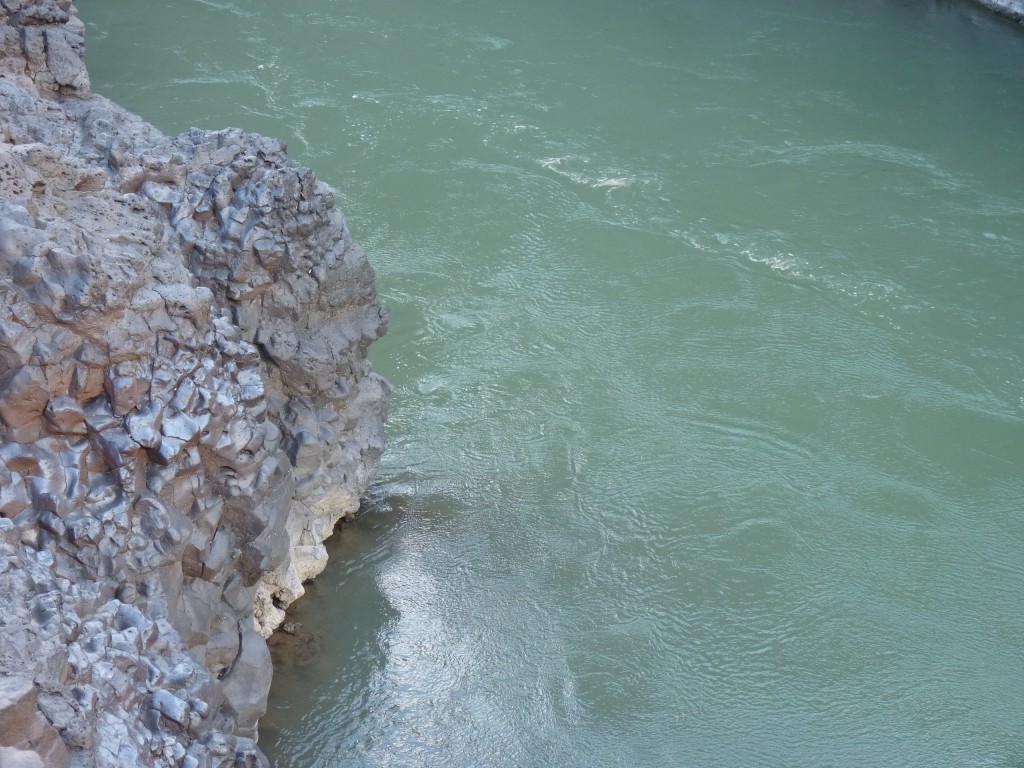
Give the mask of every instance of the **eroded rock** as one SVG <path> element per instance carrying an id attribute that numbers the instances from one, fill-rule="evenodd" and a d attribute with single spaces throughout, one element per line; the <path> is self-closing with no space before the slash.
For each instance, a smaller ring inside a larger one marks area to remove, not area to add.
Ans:
<path id="1" fill-rule="evenodd" d="M 352 515 L 379 462 L 389 385 L 368 366 L 366 348 L 387 329 L 387 311 L 376 301 L 373 271 L 334 205 L 334 193 L 308 170 L 291 165 L 280 142 L 235 130 L 190 132 L 171 138 L 89 90 L 81 25 L 69 0 L 0 0 L 0 595 L 0 760 L 3 764 L 92 767 L 264 765 L 254 740 L 271 678 L 266 637 L 327 560 L 322 542 L 344 516 Z"/>

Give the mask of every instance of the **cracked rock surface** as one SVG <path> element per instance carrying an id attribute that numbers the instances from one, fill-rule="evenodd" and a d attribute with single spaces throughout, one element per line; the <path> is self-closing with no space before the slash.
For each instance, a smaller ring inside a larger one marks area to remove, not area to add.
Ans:
<path id="1" fill-rule="evenodd" d="M 334 204 L 333 192 L 309 170 L 291 165 L 280 142 L 240 131 L 193 131 L 171 138 L 106 99 L 90 94 L 81 24 L 69 0 L 0 0 L 0 601 L 0 764 L 60 766 L 185 766 L 191 768 L 265 765 L 254 739 L 271 679 L 266 639 L 327 558 L 322 543 L 340 519 L 353 514 L 380 461 L 389 385 L 368 366 L 367 349 L 386 330 L 388 313 L 376 300 L 373 271 Z"/>

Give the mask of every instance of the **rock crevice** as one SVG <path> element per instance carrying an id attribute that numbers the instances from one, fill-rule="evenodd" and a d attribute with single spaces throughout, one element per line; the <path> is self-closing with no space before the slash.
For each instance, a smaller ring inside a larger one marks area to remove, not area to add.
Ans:
<path id="1" fill-rule="evenodd" d="M 376 299 L 373 271 L 335 206 L 333 192 L 309 170 L 292 165 L 281 142 L 236 130 L 198 130 L 171 138 L 91 90 L 83 61 L 83 28 L 69 0 L 0 0 L 0 591 L 7 607 L 0 622 L 0 719 L 39 715 L 40 740 L 0 741 L 4 759 L 74 766 L 177 765 L 206 768 L 264 763 L 254 740 L 272 674 L 265 639 L 284 618 L 284 609 L 327 562 L 322 543 L 340 519 L 353 514 L 380 461 L 389 385 L 369 368 L 366 349 L 386 330 L 388 314 Z"/>

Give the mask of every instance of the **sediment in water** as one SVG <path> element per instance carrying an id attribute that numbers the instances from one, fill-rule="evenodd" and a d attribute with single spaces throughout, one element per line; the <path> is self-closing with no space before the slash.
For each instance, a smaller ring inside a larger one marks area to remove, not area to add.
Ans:
<path id="1" fill-rule="evenodd" d="M 197 130 L 171 138 L 108 100 L 90 93 L 82 26 L 69 0 L 1 0 L 0 5 L 0 595 L 0 759 L 49 766 L 229 766 L 266 764 L 255 743 L 257 721 L 264 710 L 272 672 L 265 638 L 283 620 L 285 608 L 327 561 L 322 543 L 342 517 L 352 515 L 379 462 L 389 386 L 369 368 L 366 348 L 386 330 L 388 314 L 376 299 L 373 270 L 350 234 L 329 187 L 289 161 L 281 142 L 236 130 Z"/>

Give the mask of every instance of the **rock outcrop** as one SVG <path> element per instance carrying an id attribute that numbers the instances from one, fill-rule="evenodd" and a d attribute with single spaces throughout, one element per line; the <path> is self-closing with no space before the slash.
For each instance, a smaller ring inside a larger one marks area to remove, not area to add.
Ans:
<path id="1" fill-rule="evenodd" d="M 979 4 L 1002 15 L 1019 23 L 1024 23 L 1024 0 L 974 0 Z"/>
<path id="2" fill-rule="evenodd" d="M 265 764 L 254 740 L 271 678 L 266 638 L 327 559 L 322 543 L 342 517 L 353 514 L 381 456 L 388 384 L 369 369 L 367 347 L 387 329 L 387 311 L 376 301 L 373 271 L 336 208 L 332 191 L 308 170 L 291 165 L 280 142 L 236 130 L 191 132 L 171 138 L 89 89 L 82 27 L 69 0 L 0 0 L 0 596 L 0 765 L 221 767 Z"/>

